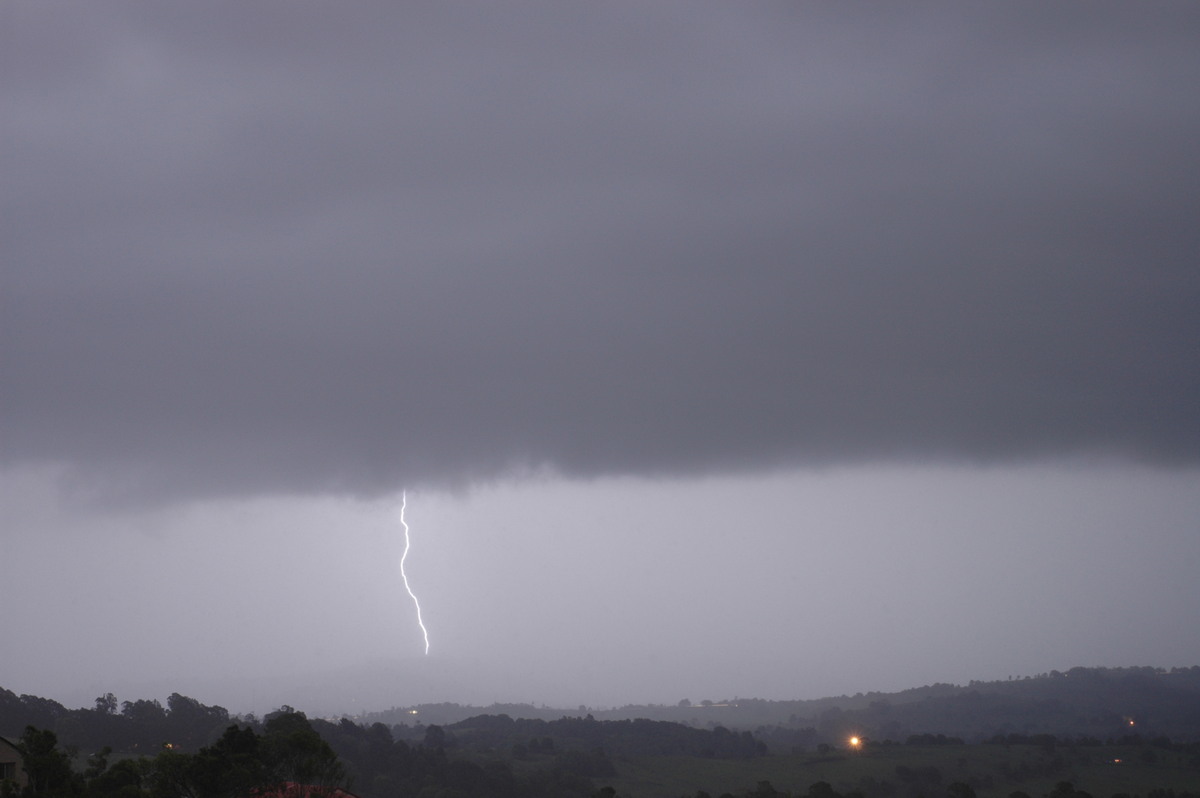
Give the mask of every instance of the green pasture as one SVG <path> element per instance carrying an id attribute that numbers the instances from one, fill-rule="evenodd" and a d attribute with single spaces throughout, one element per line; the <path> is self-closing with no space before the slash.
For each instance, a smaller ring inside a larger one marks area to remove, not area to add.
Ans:
<path id="1" fill-rule="evenodd" d="M 1020 790 L 1035 798 L 1048 794 L 1058 782 L 1068 781 L 1097 798 L 1106 798 L 1119 793 L 1144 796 L 1156 788 L 1200 792 L 1200 763 L 1191 755 L 1140 746 L 1057 747 L 1053 749 L 1024 745 L 964 745 L 922 746 L 892 745 L 871 747 L 859 752 L 779 754 L 747 760 L 722 760 L 681 757 L 641 757 L 616 760 L 618 776 L 601 782 L 613 786 L 621 798 L 691 798 L 701 789 L 715 798 L 725 792 L 741 795 L 766 780 L 775 790 L 803 796 L 814 782 L 826 781 L 839 793 L 860 790 L 866 798 L 906 798 L 919 795 L 941 798 L 950 784 L 962 781 L 973 788 L 978 798 L 1007 798 L 1011 792 Z"/>

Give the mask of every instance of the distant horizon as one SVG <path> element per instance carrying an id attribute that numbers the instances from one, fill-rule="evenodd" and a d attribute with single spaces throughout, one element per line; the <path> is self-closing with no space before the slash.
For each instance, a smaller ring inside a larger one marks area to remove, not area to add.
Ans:
<path id="1" fill-rule="evenodd" d="M 253 715 L 260 717 L 287 706 L 315 717 L 362 717 L 398 709 L 447 704 L 470 708 L 487 709 L 494 706 L 527 706 L 538 709 L 578 714 L 582 710 L 589 712 L 606 712 L 639 707 L 676 708 L 682 699 L 688 699 L 694 708 L 706 700 L 719 704 L 741 701 L 792 702 L 817 702 L 829 699 L 854 698 L 870 695 L 891 695 L 938 686 L 967 687 L 976 683 L 981 684 L 1028 680 L 1066 674 L 1076 668 L 1107 670 L 1139 670 L 1149 668 L 1161 673 L 1200 667 L 1200 663 L 1190 664 L 1159 665 L 1137 664 L 1112 665 L 1078 664 L 1026 674 L 1011 674 L 1001 678 L 972 678 L 953 681 L 937 680 L 888 689 L 871 688 L 817 695 L 780 697 L 747 694 L 709 695 L 699 697 L 685 696 L 663 701 L 634 701 L 612 704 L 597 704 L 524 700 L 465 701 L 448 698 L 395 703 L 387 706 L 359 707 L 354 713 L 348 710 L 310 709 L 298 694 L 293 699 L 268 706 L 245 708 L 185 689 L 161 688 L 159 693 L 123 694 L 113 689 L 101 690 L 87 700 L 19 690 L 8 684 L 0 684 L 0 688 L 22 695 L 30 695 L 55 701 L 69 709 L 92 709 L 96 698 L 112 692 L 120 704 L 125 701 L 156 700 L 164 705 L 171 694 L 177 693 L 209 706 L 218 706 L 237 716 Z M 72 691 L 81 696 L 88 690 Z"/>

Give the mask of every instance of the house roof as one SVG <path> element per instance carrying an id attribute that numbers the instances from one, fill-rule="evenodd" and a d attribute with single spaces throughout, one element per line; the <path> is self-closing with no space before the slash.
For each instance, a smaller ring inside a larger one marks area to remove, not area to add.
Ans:
<path id="1" fill-rule="evenodd" d="M 253 791 L 254 798 L 359 798 L 355 795 L 340 788 L 321 785 L 308 785 L 289 781 L 267 788 L 258 789 Z"/>

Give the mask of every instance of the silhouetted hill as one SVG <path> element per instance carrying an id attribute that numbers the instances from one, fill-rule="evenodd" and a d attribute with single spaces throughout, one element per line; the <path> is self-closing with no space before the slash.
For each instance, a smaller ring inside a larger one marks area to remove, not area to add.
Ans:
<path id="1" fill-rule="evenodd" d="M 1010 735 L 1039 735 L 1106 740 L 1138 735 L 1146 740 L 1165 736 L 1177 741 L 1200 741 L 1200 668 L 1074 668 L 1026 678 L 958 685 L 936 684 L 893 693 L 869 693 L 809 700 L 781 701 L 739 698 L 668 705 L 632 705 L 614 709 L 559 709 L 522 704 L 495 704 L 485 707 L 445 703 L 419 705 L 353 715 L 358 723 L 384 723 L 403 735 L 405 727 L 413 734 L 430 725 L 445 726 L 483 715 L 545 721 L 589 715 L 599 721 L 669 721 L 701 729 L 752 730 L 775 747 L 811 747 L 823 742 L 839 744 L 852 734 L 874 740 L 903 742 L 912 735 L 942 735 L 974 742 Z M 124 701 L 119 711 L 114 696 L 110 707 L 70 709 L 53 700 L 0 690 L 0 736 L 18 736 L 26 725 L 55 730 L 67 743 L 95 738 L 122 748 L 136 744 L 157 746 L 168 740 L 200 745 L 237 717 L 220 707 L 209 707 L 176 692 L 163 707 L 155 700 Z"/>
<path id="2" fill-rule="evenodd" d="M 750 758 L 766 753 L 766 747 L 747 731 L 737 733 L 719 726 L 711 730 L 696 729 L 679 723 L 644 719 L 611 721 L 599 721 L 591 715 L 584 717 L 566 717 L 550 721 L 538 719 L 514 719 L 506 715 L 485 715 L 469 718 L 447 727 L 445 731 L 457 743 L 475 749 L 508 750 L 522 745 L 528 751 L 567 749 L 588 750 L 602 749 L 609 754 L 624 755 L 688 756 L 707 758 Z"/>
<path id="3" fill-rule="evenodd" d="M 362 720 L 392 724 L 452 724 L 480 714 L 504 714 L 517 718 L 539 718 L 545 720 L 586 713 L 600 720 L 665 720 L 705 728 L 792 730 L 799 744 L 840 741 L 850 734 L 901 741 L 914 734 L 941 734 L 977 742 L 1001 734 L 1049 734 L 1066 737 L 1120 738 L 1134 733 L 1146 737 L 1166 736 L 1180 740 L 1200 740 L 1200 666 L 1185 668 L 1074 668 L 1025 678 L 960 685 L 935 684 L 893 693 L 876 692 L 811 700 L 781 701 L 740 698 L 669 705 L 631 705 L 615 709 L 562 710 L 528 705 L 494 705 L 484 708 L 448 703 L 420 705 L 361 715 Z"/>

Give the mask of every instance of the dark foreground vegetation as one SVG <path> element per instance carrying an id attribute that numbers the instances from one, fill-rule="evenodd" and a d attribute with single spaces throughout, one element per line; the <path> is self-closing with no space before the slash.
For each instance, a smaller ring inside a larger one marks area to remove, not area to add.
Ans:
<path id="1" fill-rule="evenodd" d="M 816 702 L 813 716 L 793 714 L 783 722 L 750 729 L 642 718 L 607 720 L 588 715 L 551 719 L 490 713 L 446 723 L 387 723 L 372 718 L 317 720 L 286 706 L 262 718 L 239 716 L 175 693 L 164 706 L 151 699 L 120 703 L 110 694 L 98 698 L 93 708 L 69 710 L 55 702 L 0 689 L 0 732 L 23 753 L 25 780 L 0 782 L 0 797 L 109 798 L 345 798 L 346 792 L 366 798 L 521 798 L 525 796 L 750 798 L 1200 798 L 1200 707 L 1181 691 L 1164 717 L 1177 736 L 1162 734 L 1154 719 L 1163 695 L 1145 685 L 1150 675 L 1137 668 L 1050 676 L 1035 681 L 1068 687 L 1027 718 L 978 690 L 932 695 L 910 702 L 921 715 L 960 717 L 943 732 L 888 733 L 912 728 L 897 722 L 894 705 L 869 696 L 851 698 L 845 707 Z M 1041 730 L 1049 708 L 1057 717 L 1075 717 L 1074 685 L 1091 680 L 1089 728 L 1109 734 L 1054 734 Z M 1129 689 L 1115 691 L 1136 717 L 1103 705 L 1103 680 L 1119 682 L 1132 674 L 1147 702 L 1131 704 Z M 1010 730 L 965 739 L 955 729 L 984 727 L 990 718 L 971 718 L 972 708 L 1004 723 Z M 703 709 L 741 709 L 733 701 L 712 703 Z M 683 701 L 672 710 L 693 709 Z"/>

